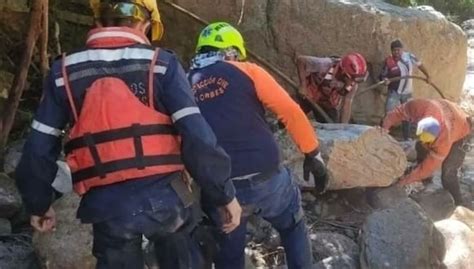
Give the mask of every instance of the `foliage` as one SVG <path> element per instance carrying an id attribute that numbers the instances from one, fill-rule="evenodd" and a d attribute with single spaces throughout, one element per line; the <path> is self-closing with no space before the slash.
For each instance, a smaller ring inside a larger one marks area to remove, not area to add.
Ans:
<path id="1" fill-rule="evenodd" d="M 401 6 L 415 6 L 426 5 L 433 6 L 437 10 L 444 14 L 450 19 L 457 23 L 461 23 L 466 20 L 474 18 L 474 0 L 412 0 L 387 0 L 389 3 Z"/>

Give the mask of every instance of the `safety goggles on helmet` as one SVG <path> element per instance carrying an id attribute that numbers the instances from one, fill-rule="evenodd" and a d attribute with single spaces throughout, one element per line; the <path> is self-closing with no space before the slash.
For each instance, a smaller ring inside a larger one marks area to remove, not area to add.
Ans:
<path id="1" fill-rule="evenodd" d="M 130 3 L 122 2 L 112 3 L 106 2 L 100 4 L 99 11 L 102 18 L 130 18 L 134 19 L 138 21 L 145 21 L 150 20 L 150 12 L 146 8 L 135 3 Z"/>

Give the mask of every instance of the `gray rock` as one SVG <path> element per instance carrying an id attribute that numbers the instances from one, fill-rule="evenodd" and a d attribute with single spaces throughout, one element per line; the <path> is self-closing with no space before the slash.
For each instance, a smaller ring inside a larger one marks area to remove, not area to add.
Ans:
<path id="1" fill-rule="evenodd" d="M 73 269 L 94 269 L 96 261 L 92 254 L 92 229 L 91 225 L 82 224 L 76 218 L 76 212 L 80 199 L 75 193 L 71 193 L 65 195 L 53 204 L 56 214 L 57 223 L 55 232 L 45 234 L 35 233 L 33 240 L 35 249 L 37 252 L 42 264 L 48 264 L 48 269 L 60 269 L 64 268 Z"/>
<path id="2" fill-rule="evenodd" d="M 21 198 L 15 185 L 14 180 L 5 174 L 0 172 L 0 218 L 9 218 L 19 211 L 22 205 Z"/>
<path id="3" fill-rule="evenodd" d="M 332 190 L 349 189 L 359 187 L 385 187 L 391 185 L 396 179 L 402 175 L 406 167 L 407 163 L 405 154 L 399 144 L 390 136 L 370 126 L 345 124 L 324 124 L 314 123 L 314 127 L 318 135 L 320 143 L 320 149 L 328 170 L 329 178 L 328 190 Z M 314 187 L 314 181 L 307 182 L 303 180 L 303 168 L 304 157 L 296 147 L 293 141 L 285 132 L 285 130 L 282 130 L 275 134 L 277 140 L 280 146 L 283 163 L 293 171 L 295 180 L 300 186 Z"/>
<path id="4" fill-rule="evenodd" d="M 436 229 L 433 223 L 415 202 L 407 199 L 399 203 L 396 206 L 374 212 L 368 217 L 363 227 L 361 237 L 361 250 L 360 263 L 362 269 L 381 269 L 385 268 L 396 269 L 405 269 L 410 268 L 425 269 L 438 268 L 441 266 L 445 251 L 442 236 Z"/>
<path id="5" fill-rule="evenodd" d="M 367 189 L 367 200 L 370 206 L 377 209 L 382 209 L 391 207 L 396 206 L 401 202 L 408 200 L 409 198 L 405 191 L 401 187 L 395 186 L 384 188 L 375 188 Z"/>
<path id="6" fill-rule="evenodd" d="M 435 192 L 425 193 L 427 192 L 420 192 L 409 196 L 418 203 L 424 210 L 429 217 L 434 221 L 445 219 L 452 215 L 455 209 L 454 201 L 450 193 L 443 189 Z"/>
<path id="7" fill-rule="evenodd" d="M 12 230 L 12 227 L 10 221 L 8 219 L 4 219 L 0 218 L 0 236 L 8 235 L 11 234 Z"/>
<path id="8" fill-rule="evenodd" d="M 244 16 L 237 28 L 242 31 L 247 46 L 291 77 L 294 81 L 298 81 L 295 64 L 295 56 L 299 54 L 322 56 L 339 55 L 352 51 L 360 52 L 365 56 L 370 64 L 370 77 L 367 84 L 373 84 L 381 70 L 384 57 L 390 54 L 390 42 L 397 37 L 401 38 L 408 49 L 422 59 L 424 65 L 428 67 L 432 79 L 450 100 L 457 100 L 461 93 L 463 82 L 465 77 L 467 44 L 465 35 L 459 26 L 452 24 L 443 16 L 437 13 L 403 8 L 380 1 L 356 0 L 314 0 L 310 1 L 270 0 L 246 1 L 244 9 L 241 1 L 229 0 L 214 1 L 204 0 L 176 0 L 175 2 L 195 13 L 205 20 L 214 21 L 225 18 L 230 22 L 236 24 L 243 7 Z M 199 24 L 190 26 L 189 18 L 165 5 L 161 5 L 163 20 L 169 33 L 181 33 L 181 35 L 167 35 L 162 45 L 172 47 L 187 63 L 196 46 L 194 38 L 184 39 L 180 36 L 194 36 L 203 28 Z M 376 91 L 370 91 L 356 96 L 353 103 L 353 115 L 356 122 L 378 123 L 384 112 L 384 104 L 385 96 Z M 415 96 L 423 97 L 440 97 L 429 85 L 421 81 L 414 81 Z M 367 85 L 361 85 L 359 92 Z"/>
<path id="9" fill-rule="evenodd" d="M 26 140 L 22 139 L 16 141 L 9 144 L 6 152 L 5 157 L 4 169 L 5 173 L 9 174 L 15 171 L 15 169 L 19 162 L 22 154 L 22 150 L 24 146 Z"/>
<path id="10" fill-rule="evenodd" d="M 358 269 L 359 267 L 357 260 L 355 260 L 349 256 L 345 255 L 341 255 L 343 256 L 334 256 L 326 258 L 313 265 L 312 269 Z"/>
<path id="11" fill-rule="evenodd" d="M 40 269 L 38 261 L 33 248 L 31 244 L 31 237 L 27 235 L 16 234 L 14 235 L 4 236 L 0 236 L 0 268 L 5 269 Z"/>
<path id="12" fill-rule="evenodd" d="M 312 244 L 314 260 L 318 262 L 331 257 L 348 257 L 354 260 L 359 260 L 359 247 L 356 243 L 346 236 L 337 233 L 319 232 L 320 233 L 311 234 L 310 236 Z"/>

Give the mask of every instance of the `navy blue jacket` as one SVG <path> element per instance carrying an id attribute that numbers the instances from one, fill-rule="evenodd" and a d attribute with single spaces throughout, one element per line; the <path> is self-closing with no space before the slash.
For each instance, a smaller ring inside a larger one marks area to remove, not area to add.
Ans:
<path id="1" fill-rule="evenodd" d="M 205 67 L 191 70 L 188 75 L 198 105 L 203 115 L 215 132 L 218 142 L 231 157 L 232 165 L 232 177 L 239 177 L 257 173 L 268 172 L 278 168 L 280 160 L 278 146 L 271 130 L 265 119 L 265 109 L 267 108 L 274 113 L 285 125 L 291 136 L 303 153 L 309 153 L 318 149 L 319 144 L 314 130 L 303 112 L 287 93 L 273 78 L 268 72 L 253 63 L 219 61 Z"/>
<path id="2" fill-rule="evenodd" d="M 183 69 L 174 55 L 161 49 L 155 68 L 155 79 L 154 102 L 157 110 L 171 116 L 175 126 L 182 138 L 182 159 L 186 168 L 202 189 L 203 195 L 218 206 L 226 204 L 233 199 L 235 190 L 230 179 L 230 161 L 223 149 L 217 146 L 215 136 L 197 108 Z M 68 124 L 74 124 L 72 115 L 64 88 L 64 81 L 61 75 L 61 60 L 57 60 L 53 64 L 44 85 L 44 95 L 34 119 L 31 132 L 24 147 L 23 154 L 16 171 L 16 182 L 28 211 L 35 215 L 43 215 L 52 204 L 54 192 L 51 186 L 57 171 L 56 161 L 62 149 L 62 133 Z M 118 76 L 128 84 L 136 97 L 143 101 L 147 95 L 147 71 L 151 62 L 147 55 L 153 54 L 154 50 L 143 35 L 128 28 L 102 28 L 91 31 L 88 37 L 87 48 L 68 55 L 66 63 L 73 94 L 78 101 L 79 111 L 87 89 L 93 81 L 102 76 Z M 159 195 L 160 189 L 174 175 L 168 174 L 94 188 L 85 194 L 82 198 L 78 216 L 83 222 L 98 222 L 119 215 L 132 215 L 140 211 L 149 209 L 154 206 L 152 201 Z"/>

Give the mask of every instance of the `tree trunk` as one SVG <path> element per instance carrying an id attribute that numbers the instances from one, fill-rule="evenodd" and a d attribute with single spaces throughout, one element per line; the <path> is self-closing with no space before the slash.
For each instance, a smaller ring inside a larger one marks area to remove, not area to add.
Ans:
<path id="1" fill-rule="evenodd" d="M 49 70 L 48 43 L 49 35 L 49 24 L 48 20 L 49 6 L 49 0 L 43 0 L 42 17 L 42 29 L 40 39 L 40 65 L 41 71 L 43 78 L 46 77 L 47 74 Z"/>
<path id="2" fill-rule="evenodd" d="M 36 42 L 39 36 L 41 28 L 42 9 L 45 0 L 34 0 L 31 7 L 29 28 L 25 38 L 25 48 L 19 64 L 19 68 L 14 78 L 11 88 L 9 92 L 7 101 L 1 114 L 0 123 L 0 170 L 3 170 L 3 160 L 8 137 L 14 121 L 17 108 L 24 89 L 27 78 L 29 66 L 30 66 Z"/>

